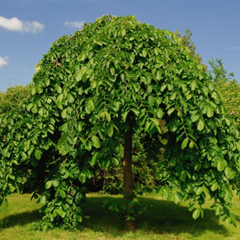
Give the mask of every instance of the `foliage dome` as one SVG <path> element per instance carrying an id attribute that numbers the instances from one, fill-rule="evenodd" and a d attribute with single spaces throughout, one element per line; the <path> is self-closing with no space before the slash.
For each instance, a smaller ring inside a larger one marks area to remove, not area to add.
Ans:
<path id="1" fill-rule="evenodd" d="M 88 179 L 92 178 L 97 165 L 104 168 L 119 161 L 116 157 L 117 148 L 124 142 L 124 134 L 130 129 L 126 119 L 131 113 L 133 131 L 139 138 L 149 158 L 157 162 L 156 176 L 159 181 L 159 192 L 166 196 L 173 196 L 176 203 L 182 200 L 191 199 L 190 207 L 195 219 L 203 212 L 202 205 L 208 195 L 214 200 L 213 207 L 223 220 L 234 221 L 228 210 L 232 197 L 232 189 L 239 189 L 239 135 L 233 122 L 225 114 L 221 100 L 209 79 L 205 68 L 198 59 L 184 43 L 182 38 L 171 32 L 157 29 L 152 26 L 136 21 L 133 16 L 125 17 L 104 16 L 93 23 L 86 24 L 83 29 L 70 36 L 64 36 L 53 43 L 49 51 L 37 65 L 37 71 L 33 78 L 34 87 L 28 100 L 19 108 L 1 116 L 0 121 L 0 135 L 2 139 L 0 143 L 0 201 L 4 200 L 6 196 L 20 186 L 28 186 L 41 196 L 40 200 L 44 205 L 43 227 L 47 229 L 59 224 L 68 227 L 76 226 L 82 219 L 81 203 L 85 198 Z M 159 158 L 164 148 L 164 158 Z"/>

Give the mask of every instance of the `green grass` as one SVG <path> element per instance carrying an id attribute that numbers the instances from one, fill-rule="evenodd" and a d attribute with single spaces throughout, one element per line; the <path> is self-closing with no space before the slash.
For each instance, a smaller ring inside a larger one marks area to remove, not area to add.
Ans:
<path id="1" fill-rule="evenodd" d="M 71 240 L 83 239 L 89 240 L 96 239 L 100 240 L 111 239 L 137 239 L 141 240 L 145 239 L 150 240 L 156 239 L 167 240 L 187 240 L 191 239 L 204 240 L 236 240 L 240 239 L 240 202 L 238 198 L 234 198 L 232 212 L 236 215 L 238 227 L 226 226 L 218 220 L 213 211 L 209 210 L 209 204 L 205 204 L 205 215 L 204 219 L 193 220 L 186 204 L 175 205 L 173 202 L 160 199 L 157 195 L 146 195 L 140 199 L 144 203 L 148 203 L 152 202 L 154 206 L 146 211 L 138 218 L 137 223 L 138 230 L 134 232 L 129 232 L 124 229 L 122 217 L 108 211 L 102 207 L 103 200 L 120 201 L 121 197 L 116 196 L 112 197 L 99 194 L 89 194 L 87 203 L 85 203 L 84 208 L 85 216 L 83 224 L 77 230 L 71 231 L 67 231 L 59 229 L 55 229 L 47 232 L 37 232 L 31 229 L 32 223 L 41 220 L 41 215 L 38 211 L 40 206 L 33 201 L 30 201 L 30 195 L 14 194 L 8 197 L 9 202 L 9 206 L 4 206 L 0 215 L 0 240 L 52 240 L 56 239 Z"/>

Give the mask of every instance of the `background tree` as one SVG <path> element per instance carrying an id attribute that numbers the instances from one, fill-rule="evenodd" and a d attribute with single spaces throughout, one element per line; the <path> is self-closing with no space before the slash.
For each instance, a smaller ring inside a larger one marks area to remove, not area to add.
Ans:
<path id="1" fill-rule="evenodd" d="M 211 77 L 214 84 L 223 101 L 224 106 L 228 109 L 229 113 L 235 118 L 239 126 L 240 122 L 240 86 L 236 79 L 234 77 L 234 73 L 228 73 L 226 69 L 224 67 L 221 59 L 212 59 L 209 63 L 211 67 L 210 72 Z"/>
<path id="2" fill-rule="evenodd" d="M 30 85 L 24 86 L 18 85 L 20 86 L 16 86 L 8 88 L 6 92 L 0 92 L 0 114 L 2 114 L 8 111 L 9 111 L 15 107 L 20 106 L 24 99 L 25 100 L 29 96 L 31 91 L 31 87 Z"/>
<path id="3" fill-rule="evenodd" d="M 173 196 L 176 203 L 182 200 L 190 200 L 190 208 L 195 219 L 204 213 L 202 206 L 207 196 L 213 199 L 213 208 L 223 221 L 234 222 L 233 216 L 229 212 L 233 189 L 239 190 L 239 134 L 233 121 L 225 112 L 220 98 L 204 67 L 194 54 L 179 36 L 166 30 L 160 30 L 148 25 L 137 22 L 133 16 L 123 17 L 104 16 L 93 23 L 86 24 L 83 29 L 70 36 L 64 36 L 55 42 L 38 65 L 38 70 L 33 79 L 34 86 L 31 93 L 32 97 L 20 107 L 3 115 L 0 119 L 0 135 L 2 139 L 0 143 L 0 198 L 1 202 L 19 185 L 29 184 L 35 190 L 34 195 L 41 195 L 39 201 L 46 204 L 42 209 L 44 216 L 40 228 L 47 229 L 55 226 L 74 227 L 82 221 L 83 211 L 80 204 L 85 200 L 88 183 L 92 178 L 97 168 L 105 169 L 114 163 L 119 150 L 119 145 L 123 145 L 124 192 L 125 202 L 125 222 L 128 229 L 133 229 L 135 216 L 132 168 L 132 136 L 137 136 L 147 156 L 147 160 L 155 163 L 155 176 L 159 184 L 159 192 L 165 196 Z M 21 180 L 27 177 L 27 182 Z"/>

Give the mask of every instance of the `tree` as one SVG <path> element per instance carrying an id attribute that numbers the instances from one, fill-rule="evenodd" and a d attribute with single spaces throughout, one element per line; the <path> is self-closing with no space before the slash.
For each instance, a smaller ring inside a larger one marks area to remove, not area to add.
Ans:
<path id="1" fill-rule="evenodd" d="M 235 118 L 237 123 L 240 124 L 240 86 L 239 84 L 234 77 L 234 73 L 228 73 L 226 69 L 224 67 L 221 59 L 212 59 L 209 63 L 211 67 L 210 73 L 211 77 L 216 89 L 220 95 L 223 101 L 224 106 L 225 106 L 230 114 Z"/>
<path id="2" fill-rule="evenodd" d="M 9 111 L 15 107 L 21 105 L 22 102 L 29 96 L 31 91 L 31 85 L 23 86 L 19 85 L 21 86 L 16 86 L 8 88 L 6 92 L 0 92 L 0 115 L 8 111 Z"/>
<path id="3" fill-rule="evenodd" d="M 125 212 L 125 222 L 128 229 L 134 229 L 135 216 L 132 168 L 132 135 L 137 136 L 149 160 L 155 162 L 155 176 L 159 183 L 159 192 L 165 196 L 173 196 L 175 202 L 190 200 L 190 208 L 195 219 L 204 214 L 202 206 L 207 196 L 213 199 L 213 207 L 222 220 L 233 222 L 233 218 L 228 209 L 231 203 L 233 189 L 239 190 L 239 135 L 233 120 L 225 112 L 220 98 L 204 67 L 185 43 L 182 38 L 166 30 L 156 29 L 152 26 L 138 22 L 133 16 L 125 17 L 104 16 L 93 23 L 86 24 L 83 29 L 70 36 L 63 36 L 53 44 L 49 51 L 38 64 L 38 70 L 33 79 L 32 97 L 20 107 L 0 117 L 0 135 L 2 139 L 0 143 L 0 198 L 1 202 L 18 186 L 31 186 L 35 191 L 32 196 L 41 196 L 39 201 L 45 204 L 42 210 L 45 214 L 40 228 L 46 229 L 60 225 L 67 228 L 74 227 L 82 221 L 83 211 L 81 204 L 85 199 L 88 181 L 93 177 L 98 166 L 104 169 L 115 163 L 119 145 L 123 145 L 124 150 L 123 157 Z"/>

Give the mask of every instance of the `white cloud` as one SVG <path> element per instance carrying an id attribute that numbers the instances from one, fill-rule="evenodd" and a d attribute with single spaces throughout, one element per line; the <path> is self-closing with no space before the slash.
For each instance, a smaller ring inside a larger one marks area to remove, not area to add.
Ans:
<path id="1" fill-rule="evenodd" d="M 21 30 L 23 26 L 21 25 L 23 25 L 21 21 L 15 17 L 10 19 L 5 18 L 1 16 L 0 17 L 0 27 L 2 27 L 8 30 L 13 31 L 21 31 Z"/>
<path id="2" fill-rule="evenodd" d="M 42 31 L 43 30 L 45 26 L 42 24 L 36 21 L 31 22 L 27 21 L 22 21 L 15 17 L 14 17 L 10 19 L 5 18 L 1 16 L 0 17 L 0 27 L 4 28 L 11 31 L 28 32 L 38 33 Z"/>
<path id="3" fill-rule="evenodd" d="M 42 31 L 44 28 L 46 26 L 36 21 L 31 22 L 23 21 L 23 26 L 22 31 L 25 32 L 30 32 L 37 33 L 42 32 Z"/>
<path id="4" fill-rule="evenodd" d="M 230 47 L 226 48 L 226 50 L 236 50 L 240 49 L 240 47 Z"/>
<path id="5" fill-rule="evenodd" d="M 68 21 L 64 22 L 64 25 L 69 27 L 72 28 L 77 28 L 81 29 L 83 26 L 85 22 L 86 21 Z"/>
<path id="6" fill-rule="evenodd" d="M 1 57 L 0 55 L 0 68 L 1 68 L 6 65 L 8 64 L 8 59 L 10 58 L 6 57 Z"/>

